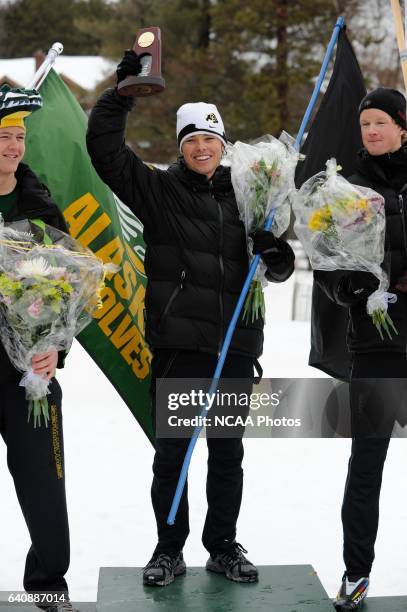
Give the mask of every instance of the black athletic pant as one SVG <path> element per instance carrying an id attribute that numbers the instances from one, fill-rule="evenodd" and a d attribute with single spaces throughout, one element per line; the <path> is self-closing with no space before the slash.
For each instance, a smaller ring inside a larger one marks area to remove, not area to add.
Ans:
<path id="1" fill-rule="evenodd" d="M 407 370 L 406 355 L 399 353 L 367 353 L 354 355 L 350 387 L 350 394 L 352 421 L 352 447 L 342 509 L 342 518 L 344 534 L 344 558 L 347 575 L 358 577 L 369 576 L 374 558 L 374 546 L 378 530 L 379 514 L 379 501 L 383 468 L 393 427 L 396 419 L 403 423 L 404 417 Z"/>
<path id="2" fill-rule="evenodd" d="M 238 438 L 208 438 L 208 469 L 206 490 L 208 507 L 202 538 L 205 547 L 211 554 L 226 549 L 236 536 L 236 526 L 242 498 L 243 475 L 242 462 L 244 453 L 242 439 Z M 158 541 L 156 552 L 166 552 L 182 550 L 189 532 L 187 489 L 186 484 L 174 525 L 169 527 L 166 522 L 189 440 L 185 438 L 156 438 L 155 455 L 153 466 L 152 501 L 157 523 Z M 163 349 L 154 351 L 151 390 L 154 423 L 155 421 L 155 382 L 157 378 L 212 378 L 217 362 L 216 356 L 197 352 Z M 239 378 L 239 393 L 245 392 L 250 394 L 253 380 L 253 360 L 247 357 L 231 355 L 226 358 L 222 378 Z M 243 435 L 242 429 L 239 435 Z"/>
<path id="3" fill-rule="evenodd" d="M 32 418 L 27 423 L 27 402 L 24 389 L 15 381 L 0 384 L 0 432 L 7 446 L 7 459 L 9 470 L 13 478 L 18 498 L 31 538 L 31 546 L 27 555 L 24 578 L 24 589 L 31 592 L 67 592 L 68 588 L 64 576 L 69 566 L 69 533 L 65 492 L 64 461 L 61 404 L 61 389 L 56 379 L 52 379 L 50 386 L 51 393 L 48 397 L 50 420 L 47 429 L 44 424 L 34 429 Z"/>

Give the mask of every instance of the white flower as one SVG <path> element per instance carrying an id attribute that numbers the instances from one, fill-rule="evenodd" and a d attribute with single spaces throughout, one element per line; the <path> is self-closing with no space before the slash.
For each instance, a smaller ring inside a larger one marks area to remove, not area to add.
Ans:
<path id="1" fill-rule="evenodd" d="M 18 264 L 18 272 L 21 277 L 47 276 L 52 272 L 52 268 L 45 259 L 45 258 L 40 256 L 32 259 L 23 261 Z"/>

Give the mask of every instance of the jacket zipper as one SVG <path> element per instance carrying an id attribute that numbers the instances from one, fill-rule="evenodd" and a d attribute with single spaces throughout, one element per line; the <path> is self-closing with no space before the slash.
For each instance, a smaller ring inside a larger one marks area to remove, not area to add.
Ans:
<path id="1" fill-rule="evenodd" d="M 157 395 L 158 392 L 161 387 L 163 380 L 167 378 L 170 371 L 175 361 L 175 360 L 179 353 L 179 350 L 174 350 L 171 354 L 165 367 L 163 372 L 159 378 L 160 382 L 160 384 L 158 384 L 158 378 L 156 378 L 156 383 L 155 394 Z"/>
<path id="2" fill-rule="evenodd" d="M 402 223 L 403 238 L 404 244 L 405 255 L 407 255 L 407 237 L 405 220 L 404 211 L 404 202 L 402 194 L 399 194 L 399 204 Z M 405 352 L 405 356 L 407 360 L 407 341 L 406 339 Z"/>
<path id="3" fill-rule="evenodd" d="M 172 304 L 179 293 L 183 289 L 184 285 L 184 281 L 186 274 L 185 270 L 183 269 L 180 276 L 180 281 L 177 286 L 173 291 L 160 317 L 158 325 L 158 329 L 160 329 L 169 311 Z"/>
<path id="4" fill-rule="evenodd" d="M 211 195 L 217 204 L 219 217 L 220 226 L 219 245 L 219 256 L 218 256 L 220 271 L 220 285 L 219 296 L 220 318 L 220 326 L 219 335 L 218 348 L 217 352 L 219 357 L 222 348 L 224 332 L 223 311 L 223 300 L 224 278 L 224 266 L 222 253 L 223 247 L 223 212 L 220 203 L 216 199 L 213 193 L 213 185 L 212 181 L 209 181 Z"/>

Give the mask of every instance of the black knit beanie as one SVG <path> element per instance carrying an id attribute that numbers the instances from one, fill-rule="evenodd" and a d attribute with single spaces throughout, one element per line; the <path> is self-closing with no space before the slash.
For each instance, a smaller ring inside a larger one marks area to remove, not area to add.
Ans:
<path id="1" fill-rule="evenodd" d="M 389 88 L 380 87 L 368 93 L 362 100 L 359 106 L 359 114 L 364 110 L 372 108 L 382 110 L 392 117 L 397 124 L 404 129 L 407 129 L 406 118 L 406 100 L 403 94 L 397 90 Z"/>

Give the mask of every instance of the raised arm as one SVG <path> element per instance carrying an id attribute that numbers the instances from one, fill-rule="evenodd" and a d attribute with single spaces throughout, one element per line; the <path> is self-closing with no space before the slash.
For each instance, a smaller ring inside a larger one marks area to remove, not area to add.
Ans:
<path id="1" fill-rule="evenodd" d="M 90 115 L 87 134 L 87 148 L 93 164 L 100 177 L 125 204 L 129 206 L 142 221 L 148 213 L 148 207 L 152 207 L 159 197 L 160 185 L 160 179 L 158 175 L 163 172 L 146 165 L 125 143 L 125 131 L 128 112 L 133 108 L 134 98 L 120 96 L 115 89 L 108 89 L 100 97 Z"/>

